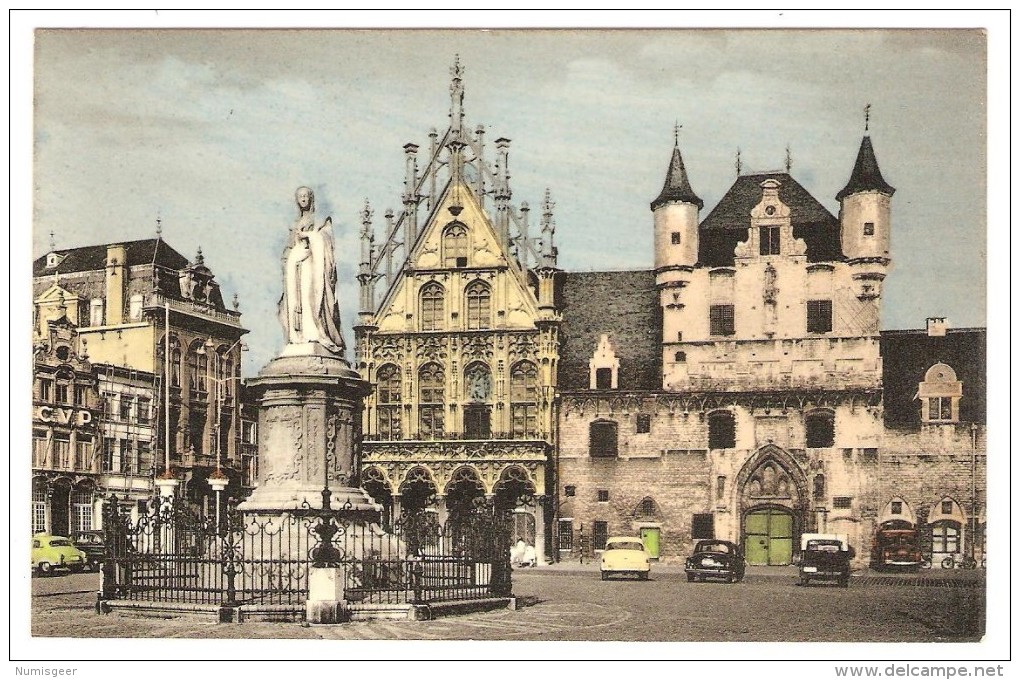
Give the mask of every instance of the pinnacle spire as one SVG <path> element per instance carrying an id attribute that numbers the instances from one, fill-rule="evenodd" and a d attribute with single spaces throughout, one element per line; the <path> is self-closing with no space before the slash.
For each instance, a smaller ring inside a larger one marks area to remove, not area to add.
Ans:
<path id="1" fill-rule="evenodd" d="M 850 195 L 866 191 L 877 191 L 891 196 L 895 192 L 894 188 L 885 181 L 881 174 L 871 141 L 870 136 L 865 135 L 862 140 L 854 167 L 847 184 L 836 196 L 836 200 L 841 200 Z"/>
<path id="2" fill-rule="evenodd" d="M 697 205 L 700 211 L 704 203 L 694 192 L 689 181 L 678 144 L 679 131 L 681 127 L 678 122 L 674 129 L 675 137 L 675 144 L 663 188 L 658 197 L 650 204 L 653 211 L 668 202 L 679 201 Z"/>

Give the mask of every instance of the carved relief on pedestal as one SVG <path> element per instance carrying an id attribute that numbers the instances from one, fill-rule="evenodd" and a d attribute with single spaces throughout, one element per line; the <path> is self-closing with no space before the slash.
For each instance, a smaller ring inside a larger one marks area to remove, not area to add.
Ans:
<path id="1" fill-rule="evenodd" d="M 302 422 L 303 414 L 299 408 L 277 408 L 266 410 L 262 429 L 264 434 L 260 442 L 259 458 L 262 476 L 261 481 L 265 484 L 278 484 L 298 478 L 305 457 Z"/>
<path id="2" fill-rule="evenodd" d="M 352 471 L 355 467 L 354 454 L 352 443 L 352 429 L 353 421 L 348 410 L 336 407 L 331 408 L 326 420 L 326 440 L 325 457 L 326 471 L 329 481 L 346 485 L 352 480 Z"/>

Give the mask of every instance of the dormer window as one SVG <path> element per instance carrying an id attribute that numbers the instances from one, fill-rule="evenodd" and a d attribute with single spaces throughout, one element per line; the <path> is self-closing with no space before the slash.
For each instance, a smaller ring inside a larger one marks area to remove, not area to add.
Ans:
<path id="1" fill-rule="evenodd" d="M 921 401 L 921 420 L 926 423 L 933 424 L 950 424 L 959 422 L 959 402 L 962 396 L 962 382 L 958 381 L 954 369 L 946 364 L 938 362 L 926 371 L 924 382 L 919 383 L 918 390 L 918 397 Z"/>
<path id="2" fill-rule="evenodd" d="M 593 355 L 589 362 L 590 376 L 589 389 L 618 389 L 618 374 L 620 361 L 616 356 L 607 334 L 603 334 Z"/>
<path id="3" fill-rule="evenodd" d="M 63 260 L 65 258 L 57 253 L 50 253 L 47 255 L 46 268 L 52 268 L 58 266 Z"/>

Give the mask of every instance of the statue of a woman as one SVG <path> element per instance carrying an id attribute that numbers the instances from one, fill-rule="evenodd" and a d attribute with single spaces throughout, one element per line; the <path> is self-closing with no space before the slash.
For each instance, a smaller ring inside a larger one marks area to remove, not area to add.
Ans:
<path id="1" fill-rule="evenodd" d="M 278 308 L 288 345 L 316 343 L 341 358 L 346 350 L 340 327 L 340 316 L 335 294 L 335 286 L 337 278 L 331 218 L 327 217 L 320 225 L 316 224 L 313 191 L 307 187 L 299 187 L 295 194 L 299 215 L 291 228 L 289 242 L 283 254 L 284 270 L 284 291 Z"/>

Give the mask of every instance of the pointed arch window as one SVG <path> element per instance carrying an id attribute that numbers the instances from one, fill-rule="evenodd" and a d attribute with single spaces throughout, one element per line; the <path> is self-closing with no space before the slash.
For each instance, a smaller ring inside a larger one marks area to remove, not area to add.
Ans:
<path id="1" fill-rule="evenodd" d="M 391 363 L 379 369 L 377 376 L 377 427 L 379 439 L 386 440 L 395 440 L 401 438 L 401 374 L 399 368 Z"/>
<path id="2" fill-rule="evenodd" d="M 445 372 L 439 364 L 429 363 L 422 367 L 419 372 L 419 430 L 421 439 L 432 439 L 440 437 L 444 434 L 444 402 Z"/>
<path id="3" fill-rule="evenodd" d="M 421 319 L 421 329 L 425 331 L 441 330 L 443 326 L 444 308 L 444 291 L 441 285 L 435 282 L 431 282 L 422 287 L 420 295 Z"/>
<path id="4" fill-rule="evenodd" d="M 449 225 L 444 231 L 443 238 L 444 260 L 446 267 L 466 267 L 468 260 L 468 234 L 465 225 L 456 222 Z"/>
<path id="5" fill-rule="evenodd" d="M 478 329 L 489 328 L 491 324 L 490 299 L 491 295 L 489 286 L 481 281 L 474 281 L 466 287 L 467 329 Z"/>
<path id="6" fill-rule="evenodd" d="M 536 365 L 528 360 L 515 364 L 511 371 L 510 395 L 511 399 L 511 425 L 514 438 L 524 438 L 538 436 L 538 391 L 537 369 Z"/>

